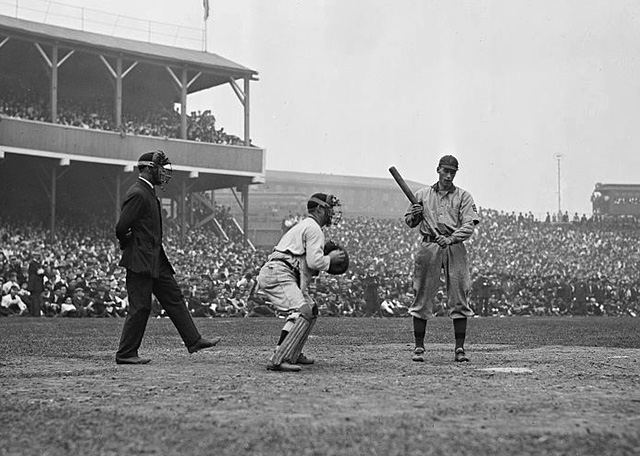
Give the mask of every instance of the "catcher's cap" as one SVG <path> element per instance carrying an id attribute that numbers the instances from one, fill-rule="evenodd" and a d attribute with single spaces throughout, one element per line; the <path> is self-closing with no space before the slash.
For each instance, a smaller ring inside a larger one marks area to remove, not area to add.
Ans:
<path id="1" fill-rule="evenodd" d="M 329 207 L 337 205 L 338 201 L 336 197 L 332 195 L 323 193 L 314 193 L 310 198 L 307 203 L 307 209 L 310 210 L 318 206 L 325 207 Z"/>
<path id="2" fill-rule="evenodd" d="M 442 157 L 441 158 L 439 162 L 438 167 L 441 167 L 457 171 L 459 166 L 458 161 L 453 155 L 446 155 Z"/>

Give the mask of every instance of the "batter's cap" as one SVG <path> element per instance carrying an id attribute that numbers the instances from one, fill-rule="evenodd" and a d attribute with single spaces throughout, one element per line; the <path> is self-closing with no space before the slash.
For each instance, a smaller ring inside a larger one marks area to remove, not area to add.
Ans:
<path id="1" fill-rule="evenodd" d="M 453 155 L 446 155 L 442 157 L 441 157 L 439 162 L 438 167 L 441 167 L 457 171 L 459 166 L 458 161 Z"/>

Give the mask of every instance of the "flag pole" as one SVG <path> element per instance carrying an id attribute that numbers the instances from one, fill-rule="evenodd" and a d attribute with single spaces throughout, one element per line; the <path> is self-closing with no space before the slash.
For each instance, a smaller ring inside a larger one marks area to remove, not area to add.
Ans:
<path id="1" fill-rule="evenodd" d="M 203 16 L 204 22 L 204 51 L 207 52 L 208 30 L 208 24 L 207 24 L 210 11 L 210 9 L 209 0 L 203 0 L 203 4 L 204 12 Z"/>
<path id="2" fill-rule="evenodd" d="M 207 44 L 208 38 L 207 34 L 208 30 L 207 24 L 207 20 L 205 18 L 204 23 L 204 52 L 207 52 Z"/>

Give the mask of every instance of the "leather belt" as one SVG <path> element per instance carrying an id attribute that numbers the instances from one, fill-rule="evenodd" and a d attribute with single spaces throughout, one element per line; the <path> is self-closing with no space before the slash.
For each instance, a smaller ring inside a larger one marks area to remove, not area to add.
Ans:
<path id="1" fill-rule="evenodd" d="M 432 236 L 431 235 L 427 236 L 423 236 L 422 241 L 426 243 L 429 243 L 436 242 L 436 236 Z"/>
<path id="2" fill-rule="evenodd" d="M 274 258 L 268 261 L 273 262 L 280 262 L 284 264 L 290 268 L 294 274 L 294 276 L 296 280 L 297 285 L 300 286 L 300 280 L 301 276 L 299 267 L 294 267 L 289 261 L 283 258 Z"/>
<path id="3" fill-rule="evenodd" d="M 297 270 L 290 262 L 283 258 L 275 258 L 270 260 L 271 261 L 275 261 L 280 262 L 286 265 L 295 272 Z"/>

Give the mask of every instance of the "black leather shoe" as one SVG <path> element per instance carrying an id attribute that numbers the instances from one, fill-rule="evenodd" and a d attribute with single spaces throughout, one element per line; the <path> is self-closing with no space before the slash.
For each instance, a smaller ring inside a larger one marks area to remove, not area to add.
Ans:
<path id="1" fill-rule="evenodd" d="M 142 364 L 148 364 L 151 360 L 152 359 L 143 358 L 136 356 L 133 357 L 123 358 L 116 357 L 116 363 L 119 364 L 131 364 L 135 365 Z"/>
<path id="2" fill-rule="evenodd" d="M 200 350 L 212 347 L 218 344 L 222 340 L 219 337 L 212 340 L 209 340 L 201 337 L 196 343 L 188 347 L 188 352 L 192 354 Z"/>

